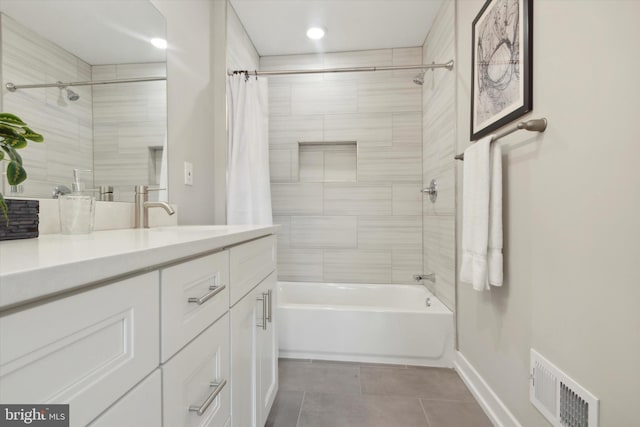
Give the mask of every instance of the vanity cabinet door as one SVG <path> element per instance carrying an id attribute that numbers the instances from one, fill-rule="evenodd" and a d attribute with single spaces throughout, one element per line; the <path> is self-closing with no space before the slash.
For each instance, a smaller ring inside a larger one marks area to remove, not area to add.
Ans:
<path id="1" fill-rule="evenodd" d="M 161 400 L 161 374 L 160 369 L 156 369 L 153 373 L 128 393 L 125 396 L 89 425 L 91 427 L 159 427 L 162 425 Z"/>
<path id="2" fill-rule="evenodd" d="M 230 309 L 231 359 L 232 396 L 231 419 L 233 427 L 256 427 L 255 406 L 255 395 L 254 380 L 256 372 L 255 359 L 255 341 L 257 332 L 256 307 L 256 292 L 252 291 Z"/>
<path id="3" fill-rule="evenodd" d="M 70 403 L 70 426 L 84 426 L 94 419 L 157 367 L 159 360 L 159 279 L 156 271 L 4 315 L 0 319 L 0 402 L 24 404 Z"/>
<path id="4" fill-rule="evenodd" d="M 223 427 L 230 417 L 230 408 L 229 359 L 229 316 L 225 315 L 208 328 L 166 363 L 162 366 L 163 384 L 163 426 L 198 427 Z"/>
<path id="5" fill-rule="evenodd" d="M 274 401 L 278 388 L 278 344 L 276 322 L 277 303 L 276 298 L 276 272 L 272 272 L 258 287 L 256 292 L 260 297 L 265 299 L 265 303 L 258 306 L 257 313 L 261 323 L 264 318 L 264 327 L 257 330 L 256 359 L 257 378 L 256 391 L 256 411 L 260 426 L 264 426 Z"/>

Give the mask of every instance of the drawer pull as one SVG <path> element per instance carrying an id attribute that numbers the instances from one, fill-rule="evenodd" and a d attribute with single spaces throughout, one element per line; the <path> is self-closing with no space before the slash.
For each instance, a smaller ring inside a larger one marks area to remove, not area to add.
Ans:
<path id="1" fill-rule="evenodd" d="M 267 302 L 268 294 L 266 293 L 262 293 L 262 297 L 260 297 L 256 298 L 257 301 L 261 301 L 262 303 L 262 323 L 255 326 L 260 327 L 264 330 L 267 330 L 267 320 L 268 300 Z"/>
<path id="2" fill-rule="evenodd" d="M 221 285 L 223 286 L 210 286 L 209 288 L 210 292 L 199 298 L 195 297 L 190 297 L 188 300 L 189 303 L 195 303 L 199 305 L 201 305 L 225 289 L 226 285 Z"/>
<path id="3" fill-rule="evenodd" d="M 211 404 L 216 398 L 225 386 L 227 382 L 226 380 L 222 380 L 221 382 L 217 383 L 211 383 L 210 386 L 215 388 L 214 389 L 204 402 L 199 406 L 190 406 L 188 411 L 197 412 L 198 416 L 202 416 L 206 412 L 208 408 Z"/>
<path id="4" fill-rule="evenodd" d="M 266 295 L 268 298 L 268 312 L 267 319 L 269 323 L 272 323 L 272 291 L 273 290 L 269 289 Z"/>

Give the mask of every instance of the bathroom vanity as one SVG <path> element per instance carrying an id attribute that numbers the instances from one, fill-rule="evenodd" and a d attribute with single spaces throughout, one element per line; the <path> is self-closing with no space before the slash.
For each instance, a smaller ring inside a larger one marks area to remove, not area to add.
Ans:
<path id="1" fill-rule="evenodd" d="M 0 403 L 39 404 L 69 403 L 71 426 L 263 426 L 278 389 L 275 294 L 276 274 L 275 227 L 229 226 L 184 226 L 152 229 L 103 231 L 81 236 L 46 235 L 34 240 L 3 243 L 0 247 Z"/>

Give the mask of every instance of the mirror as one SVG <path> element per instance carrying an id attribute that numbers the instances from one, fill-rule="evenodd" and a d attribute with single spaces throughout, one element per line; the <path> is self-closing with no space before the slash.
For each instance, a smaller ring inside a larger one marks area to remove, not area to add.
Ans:
<path id="1" fill-rule="evenodd" d="M 4 197 L 27 197 L 50 198 L 55 187 L 62 185 L 71 188 L 74 168 L 93 170 L 82 178 L 87 189 L 97 189 L 101 186 L 113 186 L 113 201 L 133 201 L 133 187 L 137 184 L 166 187 L 166 130 L 167 116 L 165 79 L 130 83 L 38 88 L 20 88 L 20 85 L 30 85 L 166 77 L 166 51 L 151 44 L 151 38 L 166 39 L 165 19 L 148 0 L 131 0 L 124 2 L 97 0 L 3 0 L 0 4 L 2 111 L 16 114 L 46 139 L 43 144 L 32 143 L 20 152 L 29 178 L 18 188 L 10 188 L 4 176 L 2 181 Z M 19 86 L 15 92 L 9 91 L 4 85 L 9 82 Z M 96 199 L 109 200 L 108 189 L 102 196 L 96 191 Z"/>

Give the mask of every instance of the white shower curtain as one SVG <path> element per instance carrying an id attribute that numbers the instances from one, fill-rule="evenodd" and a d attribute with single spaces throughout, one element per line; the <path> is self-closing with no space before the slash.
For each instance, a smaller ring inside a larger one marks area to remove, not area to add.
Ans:
<path id="1" fill-rule="evenodd" d="M 227 191 L 227 221 L 228 225 L 247 224 L 272 225 L 272 220 L 269 165 L 268 127 L 268 90 L 266 78 L 247 77 L 239 74 L 227 77 L 228 126 L 228 168 Z"/>

